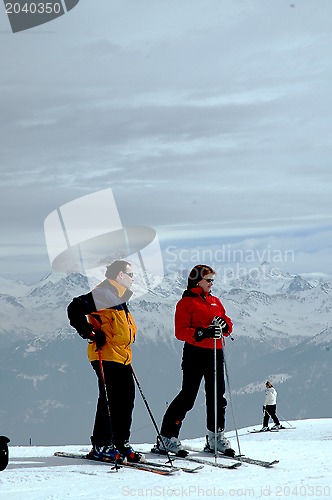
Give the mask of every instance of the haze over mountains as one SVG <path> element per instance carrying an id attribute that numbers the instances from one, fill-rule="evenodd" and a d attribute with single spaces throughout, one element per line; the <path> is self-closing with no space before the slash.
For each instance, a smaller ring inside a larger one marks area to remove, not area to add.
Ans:
<path id="1" fill-rule="evenodd" d="M 254 274 L 243 271 L 240 276 L 223 279 L 221 290 L 215 284 L 213 293 L 220 297 L 234 323 L 234 340 L 226 340 L 226 358 L 237 426 L 261 424 L 265 382 L 268 377 L 278 390 L 278 410 L 280 418 L 290 419 L 327 417 L 331 415 L 332 403 L 329 388 L 331 378 L 332 328 L 329 323 L 332 309 L 332 279 L 325 276 L 303 276 L 280 273 L 265 263 Z M 68 324 L 66 308 L 73 297 L 88 291 L 89 287 L 86 277 L 76 274 L 68 276 L 52 273 L 32 287 L 22 283 L 0 279 L 1 326 L 0 335 L 0 392 L 1 396 L 0 417 L 1 434 L 9 435 L 13 444 L 73 444 L 88 442 L 92 427 L 97 395 L 96 378 L 86 358 L 86 344 Z M 161 284 L 150 293 L 131 302 L 130 308 L 140 329 L 134 347 L 133 366 L 156 420 L 160 423 L 166 403 L 170 402 L 180 388 L 182 343 L 174 339 L 173 328 L 174 307 L 186 285 L 186 280 L 182 275 L 166 276 Z M 155 431 L 137 390 L 132 436 L 132 442 L 153 441 Z M 205 434 L 205 409 L 202 388 L 194 409 L 188 414 L 181 433 L 182 438 L 198 437 Z M 235 428 L 230 406 L 227 411 L 227 429 Z"/>

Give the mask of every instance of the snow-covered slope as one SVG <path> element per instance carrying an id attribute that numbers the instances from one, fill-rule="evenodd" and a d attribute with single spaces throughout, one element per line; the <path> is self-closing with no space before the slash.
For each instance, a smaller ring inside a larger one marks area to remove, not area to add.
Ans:
<path id="1" fill-rule="evenodd" d="M 89 445 L 54 447 L 10 447 L 10 462 L 6 470 L 0 473 L 0 498 L 15 500 L 36 500 L 91 499 L 98 500 L 141 497 L 166 499 L 173 498 L 247 498 L 256 499 L 269 498 L 274 500 L 278 498 L 298 499 L 303 498 L 331 498 L 332 492 L 331 476 L 332 472 L 332 464 L 330 459 L 332 452 L 332 419 L 320 419 L 290 422 L 297 428 L 276 433 L 248 434 L 249 428 L 239 429 L 241 451 L 246 455 L 262 459 L 280 459 L 279 464 L 268 470 L 257 466 L 244 464 L 236 470 L 225 470 L 206 466 L 196 474 L 177 473 L 171 476 L 163 477 L 150 473 L 127 469 L 112 471 L 109 465 L 52 457 L 55 451 L 64 450 L 74 452 L 85 452 L 89 450 Z M 188 445 L 201 448 L 204 442 L 204 437 L 183 442 Z M 137 444 L 135 448 L 148 452 L 152 444 Z M 233 431 L 227 434 L 236 448 L 236 442 Z"/>

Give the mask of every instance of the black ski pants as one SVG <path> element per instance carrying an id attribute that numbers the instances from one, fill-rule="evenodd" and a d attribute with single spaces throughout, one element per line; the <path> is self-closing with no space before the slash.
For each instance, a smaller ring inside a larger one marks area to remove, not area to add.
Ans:
<path id="1" fill-rule="evenodd" d="M 276 414 L 276 405 L 266 405 L 264 414 L 263 423 L 263 427 L 268 427 L 268 425 L 270 417 L 271 417 L 276 426 L 277 425 L 281 424 L 280 423 L 278 418 Z"/>
<path id="2" fill-rule="evenodd" d="M 97 405 L 93 434 L 91 438 L 92 443 L 98 445 L 112 445 L 114 440 L 114 444 L 116 448 L 121 449 L 125 441 L 129 440 L 132 420 L 132 413 L 134 408 L 135 388 L 131 365 L 124 365 L 120 363 L 109 361 L 103 361 L 103 366 L 105 377 L 108 400 L 108 405 L 105 394 L 105 389 L 101 374 L 99 361 L 92 361 L 92 366 L 95 371 L 98 378 L 99 395 Z"/>
<path id="3" fill-rule="evenodd" d="M 204 377 L 205 385 L 206 409 L 206 424 L 209 431 L 214 432 L 215 411 L 214 398 L 214 350 L 200 347 L 185 343 L 183 351 L 182 364 L 183 377 L 181 390 L 169 406 L 164 416 L 161 428 L 161 435 L 167 437 L 178 437 L 182 423 L 188 411 L 193 408 L 199 389 L 202 380 Z M 225 426 L 225 410 L 227 402 L 224 396 L 225 390 L 223 359 L 223 353 L 222 349 L 217 349 L 217 426 L 218 430 L 223 430 Z"/>

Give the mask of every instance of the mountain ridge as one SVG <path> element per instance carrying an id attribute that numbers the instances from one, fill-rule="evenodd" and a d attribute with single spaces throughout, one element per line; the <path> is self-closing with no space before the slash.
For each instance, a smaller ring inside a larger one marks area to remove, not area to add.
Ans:
<path id="1" fill-rule="evenodd" d="M 242 275 L 224 280 L 220 285 L 216 281 L 213 293 L 220 297 L 234 323 L 234 341 L 226 340 L 225 355 L 231 382 L 231 392 L 240 426 L 256 422 L 264 397 L 264 381 L 271 377 L 280 389 L 282 412 L 289 418 L 328 416 L 332 409 L 331 399 L 325 400 L 331 376 L 330 349 L 332 333 L 329 323 L 332 307 L 332 280 L 317 276 L 301 278 L 297 275 L 270 273 L 267 264 L 257 276 Z M 2 308 L 0 342 L 0 391 L 5 402 L 0 413 L 2 432 L 13 436 L 14 443 L 26 443 L 30 436 L 42 443 L 49 443 L 51 427 L 53 442 L 79 442 L 91 431 L 97 394 L 96 381 L 86 355 L 86 344 L 68 324 L 66 308 L 72 298 L 90 290 L 86 276 L 51 273 L 35 285 L 12 284 L 8 294 L 0 294 Z M 175 306 L 186 285 L 186 280 L 182 274 L 165 277 L 164 281 L 150 293 L 129 304 L 138 327 L 138 336 L 132 348 L 135 370 L 158 421 L 162 419 L 166 402 L 172 400 L 181 386 L 181 360 L 183 343 L 175 338 L 173 328 Z M 194 410 L 188 414 L 183 432 L 185 437 L 189 437 L 204 429 L 205 414 L 204 395 L 201 389 Z M 133 433 L 140 440 L 148 439 L 154 431 L 139 396 L 136 396 Z M 231 415 L 228 409 L 227 427 L 232 426 Z M 250 386 L 257 387 L 255 391 L 246 390 Z M 78 411 L 81 416 L 78 424 L 76 416 Z M 324 406 L 318 403 L 324 399 Z"/>

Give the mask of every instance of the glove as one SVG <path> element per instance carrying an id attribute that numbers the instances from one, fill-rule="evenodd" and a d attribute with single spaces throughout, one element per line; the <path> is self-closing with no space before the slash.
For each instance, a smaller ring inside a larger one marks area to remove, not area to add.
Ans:
<path id="1" fill-rule="evenodd" d="M 225 320 L 221 317 L 219 316 L 215 316 L 212 322 L 213 324 L 218 325 L 220 326 L 223 333 L 227 333 L 229 329 L 229 327 Z"/>
<path id="2" fill-rule="evenodd" d="M 98 350 L 102 348 L 105 345 L 106 341 L 106 337 L 105 333 L 101 330 L 92 330 L 91 334 L 90 332 L 89 341 L 92 342 L 90 343 L 95 342 L 97 349 Z"/>
<path id="3" fill-rule="evenodd" d="M 263 408 L 263 412 L 264 414 L 266 410 L 266 406 L 264 404 Z"/>
<path id="4" fill-rule="evenodd" d="M 211 325 L 207 328 L 197 328 L 194 335 L 196 341 L 199 342 L 207 338 L 211 338 L 220 339 L 222 336 L 222 331 L 220 326 L 218 325 Z"/>

